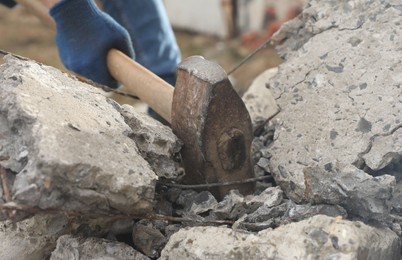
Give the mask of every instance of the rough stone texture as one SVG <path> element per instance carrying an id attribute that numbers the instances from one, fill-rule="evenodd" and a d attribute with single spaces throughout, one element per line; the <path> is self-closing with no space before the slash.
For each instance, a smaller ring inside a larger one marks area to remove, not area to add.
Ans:
<path id="1" fill-rule="evenodd" d="M 115 241 L 109 241 L 104 239 L 96 238 L 88 238 L 74 237 L 70 235 L 65 235 L 60 237 L 57 241 L 57 245 L 56 249 L 52 253 L 50 259 L 53 260 L 65 260 L 63 259 L 82 260 L 100 259 L 109 260 L 121 260 L 132 259 L 145 260 L 150 258 L 143 255 L 126 244 Z"/>
<path id="2" fill-rule="evenodd" d="M 393 197 L 393 192 L 395 185 L 395 177 L 387 175 L 373 177 L 358 169 L 352 166 L 344 167 L 341 172 L 335 167 L 330 172 L 318 167 L 304 168 L 304 176 L 306 188 L 305 193 L 306 198 L 312 203 L 317 204 L 325 204 L 339 205 L 345 208 L 351 216 L 357 216 L 367 220 L 372 220 L 380 222 L 390 222 L 391 200 Z"/>
<path id="3" fill-rule="evenodd" d="M 247 213 L 245 200 L 243 196 L 239 191 L 235 190 L 231 190 L 229 194 L 224 197 L 223 200 L 218 203 L 213 210 L 213 211 L 217 218 L 222 219 L 233 219 L 231 220 L 237 219 L 243 215 Z"/>
<path id="4" fill-rule="evenodd" d="M 13 224 L 11 221 L 5 221 L 0 223 L 0 259 L 47 259 L 56 246 L 56 241 L 59 236 L 68 232 L 68 218 L 64 216 L 54 216 L 40 215 L 40 214 L 28 219 Z"/>
<path id="5" fill-rule="evenodd" d="M 154 258 L 159 257 L 160 251 L 165 245 L 167 241 L 165 236 L 157 229 L 150 223 L 145 223 L 141 222 L 135 224 L 132 231 L 132 235 L 134 246 L 136 249 L 148 256 Z"/>
<path id="6" fill-rule="evenodd" d="M 247 196 L 246 199 L 245 203 L 247 208 L 247 213 L 254 212 L 258 208 L 262 206 L 269 207 L 277 206 L 278 205 L 282 202 L 283 198 L 283 191 L 278 187 L 270 187 L 261 192 L 259 195 L 255 196 Z"/>
<path id="7" fill-rule="evenodd" d="M 265 230 L 255 234 L 237 231 L 223 227 L 199 227 L 182 229 L 173 235 L 162 252 L 161 259 L 290 259 L 396 259 L 400 260 L 400 241 L 396 234 L 387 228 L 374 228 L 366 225 L 361 222 L 353 222 L 319 215 L 300 222 L 281 226 L 274 230 Z"/>
<path id="8" fill-rule="evenodd" d="M 285 200 L 281 204 L 282 200 L 278 200 L 274 203 L 266 203 L 248 214 L 244 215 L 236 221 L 232 228 L 239 229 L 255 232 L 270 228 L 274 228 L 287 223 L 300 221 L 318 215 L 324 215 L 332 217 L 341 217 L 346 218 L 348 215 L 345 209 L 338 205 L 321 204 L 317 205 L 305 204 L 299 205 L 290 200 Z"/>
<path id="9" fill-rule="evenodd" d="M 242 98 L 250 115 L 254 129 L 264 123 L 267 119 L 275 114 L 279 109 L 274 98 L 273 97 L 268 85 L 265 84 L 276 74 L 278 70 L 277 68 L 273 68 L 266 71 L 262 73 L 255 79 Z"/>
<path id="10" fill-rule="evenodd" d="M 400 131 L 402 102 L 400 89 L 402 82 L 401 20 L 402 8 L 400 1 L 385 0 L 381 1 L 324 1 L 312 0 L 300 16 L 283 27 L 276 36 L 276 40 L 287 39 L 279 49 L 286 61 L 279 67 L 279 71 L 269 82 L 274 96 L 282 110 L 276 118 L 275 138 L 270 150 L 272 156 L 270 160 L 271 171 L 277 183 L 281 186 L 288 197 L 297 202 L 311 202 L 319 200 L 330 200 L 328 190 L 339 199 L 349 197 L 344 207 L 350 210 L 355 207 L 353 214 L 374 219 L 379 215 L 386 215 L 390 210 L 385 201 L 390 198 L 394 184 L 393 177 L 374 178 L 358 170 L 358 168 L 373 174 L 400 159 L 401 149 Z M 317 182 L 306 188 L 306 173 L 314 168 L 314 177 L 323 181 L 323 176 L 332 177 L 323 182 Z"/>
<path id="11" fill-rule="evenodd" d="M 126 123 L 130 126 L 133 131 L 131 135 L 130 135 L 135 141 L 139 150 L 144 158 L 149 163 L 156 174 L 160 177 L 168 179 L 176 179 L 181 176 L 178 175 L 185 173 L 180 167 L 178 161 L 180 151 L 183 143 L 175 136 L 170 128 L 142 113 L 138 112 L 131 106 L 127 105 L 123 105 L 121 111 L 120 111 L 124 118 Z"/>
<path id="12" fill-rule="evenodd" d="M 156 176 L 146 161 L 141 157 L 135 143 L 129 136 L 132 132 L 119 112 L 119 105 L 104 97 L 99 90 L 80 82 L 53 68 L 9 56 L 5 56 L 6 64 L 0 66 L 0 149 L 1 165 L 16 175 L 12 190 L 13 200 L 18 203 L 43 208 L 60 208 L 85 212 L 106 212 L 143 213 L 152 210 Z"/>

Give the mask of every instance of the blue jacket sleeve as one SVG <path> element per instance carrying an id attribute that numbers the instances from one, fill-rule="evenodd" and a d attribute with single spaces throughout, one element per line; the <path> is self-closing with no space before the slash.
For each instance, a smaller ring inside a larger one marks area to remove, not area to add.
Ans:
<path id="1" fill-rule="evenodd" d="M 180 61 L 181 57 L 179 48 L 165 9 L 162 0 L 100 0 L 106 12 L 110 15 L 129 32 L 131 37 L 136 54 L 136 60 L 141 64 L 174 86 L 175 84 L 175 74 L 177 65 Z"/>
<path id="2" fill-rule="evenodd" d="M 50 9 L 50 13 L 56 22 L 57 29 L 56 40 L 60 57 L 64 65 L 69 69 L 96 82 L 115 88 L 119 87 L 117 81 L 113 79 L 108 70 L 106 60 L 108 51 L 113 48 L 120 50 L 130 57 L 134 58 L 134 52 L 129 33 L 112 18 L 97 7 L 94 0 L 62 0 Z"/>
<path id="3" fill-rule="evenodd" d="M 12 0 L 0 0 L 0 4 L 2 4 L 10 8 L 14 7 L 16 4 L 17 3 Z"/>

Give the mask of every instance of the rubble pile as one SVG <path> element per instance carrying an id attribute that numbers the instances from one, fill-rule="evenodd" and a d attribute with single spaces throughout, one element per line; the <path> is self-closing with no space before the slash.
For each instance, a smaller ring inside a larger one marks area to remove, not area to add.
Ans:
<path id="1" fill-rule="evenodd" d="M 271 180 L 257 182 L 255 194 L 245 195 L 233 190 L 219 201 L 206 189 L 190 189 L 178 184 L 183 174 L 179 154 L 183 144 L 168 127 L 126 105 L 120 105 L 105 97 L 101 91 L 53 68 L 11 55 L 4 57 L 6 63 L 0 66 L 0 238 L 0 259 L 305 259 L 401 259 L 402 215 L 402 146 L 400 113 L 401 109 L 402 61 L 401 49 L 402 21 L 402 4 L 395 0 L 371 1 L 326 1 L 310 0 L 300 15 L 283 26 L 274 36 L 274 40 L 283 43 L 277 47 L 285 62 L 275 70 L 268 71 L 255 81 L 243 98 L 252 118 L 255 138 L 252 147 L 252 158 L 256 176 L 272 176 Z M 279 109 L 281 111 L 271 120 L 267 119 Z"/>

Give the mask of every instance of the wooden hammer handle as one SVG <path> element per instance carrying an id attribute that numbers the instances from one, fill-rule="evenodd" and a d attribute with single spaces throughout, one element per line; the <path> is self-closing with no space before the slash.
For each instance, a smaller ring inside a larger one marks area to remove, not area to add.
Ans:
<path id="1" fill-rule="evenodd" d="M 174 88 L 156 75 L 121 52 L 115 49 L 111 49 L 108 53 L 107 58 L 107 64 L 110 74 L 118 81 L 124 85 L 127 93 L 137 96 L 167 121 L 171 124 L 171 113 Z M 18 3 L 24 6 L 46 24 L 55 29 L 55 23 L 51 16 L 48 13 L 48 9 L 40 2 L 33 0 L 14 0 Z"/>
<path id="2" fill-rule="evenodd" d="M 171 124 L 171 113 L 174 88 L 172 86 L 156 75 L 118 50 L 113 49 L 108 52 L 107 59 L 108 68 L 111 75 L 117 80 L 125 86 L 130 94 L 138 96 L 141 100 L 145 102 L 155 111 L 167 121 Z"/>

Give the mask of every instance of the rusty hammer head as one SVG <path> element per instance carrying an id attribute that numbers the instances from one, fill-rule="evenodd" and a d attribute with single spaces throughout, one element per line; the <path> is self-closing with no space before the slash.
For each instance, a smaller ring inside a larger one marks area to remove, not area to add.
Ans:
<path id="1" fill-rule="evenodd" d="M 253 169 L 251 161 L 251 144 L 253 136 L 251 121 L 249 114 L 243 102 L 233 88 L 225 72 L 222 67 L 199 56 L 194 56 L 186 59 L 178 66 L 177 78 L 172 105 L 172 128 L 174 132 L 184 143 L 182 154 L 186 173 L 183 182 L 187 184 L 202 184 L 243 180 L 254 177 Z M 244 194 L 251 194 L 254 190 L 254 183 L 218 187 L 210 190 L 214 195 L 221 198 L 232 189 L 237 189 Z"/>

